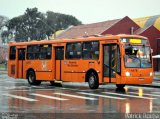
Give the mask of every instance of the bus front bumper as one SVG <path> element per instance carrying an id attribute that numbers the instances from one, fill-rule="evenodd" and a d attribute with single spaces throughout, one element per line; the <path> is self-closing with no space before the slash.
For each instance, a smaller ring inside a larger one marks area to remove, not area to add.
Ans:
<path id="1" fill-rule="evenodd" d="M 151 84 L 153 81 L 153 77 L 123 77 L 120 79 L 119 80 L 118 82 L 117 80 L 117 84 Z"/>

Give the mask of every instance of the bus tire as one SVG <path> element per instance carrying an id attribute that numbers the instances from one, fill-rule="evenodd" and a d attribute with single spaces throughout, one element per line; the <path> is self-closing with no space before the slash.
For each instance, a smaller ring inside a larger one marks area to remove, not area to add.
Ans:
<path id="1" fill-rule="evenodd" d="M 27 79 L 29 84 L 32 85 L 40 85 L 41 83 L 41 81 L 37 80 L 36 81 L 36 76 L 34 71 L 30 70 L 27 74 Z"/>
<path id="2" fill-rule="evenodd" d="M 93 72 L 91 72 L 88 76 L 88 82 L 90 89 L 97 89 L 99 86 L 98 76 Z"/>
<path id="3" fill-rule="evenodd" d="M 125 86 L 125 84 L 116 84 L 116 87 L 119 89 L 123 89 Z"/>

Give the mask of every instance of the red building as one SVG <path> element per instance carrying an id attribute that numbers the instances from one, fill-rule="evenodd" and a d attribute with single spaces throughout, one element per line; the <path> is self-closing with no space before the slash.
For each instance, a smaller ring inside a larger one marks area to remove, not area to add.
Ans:
<path id="1" fill-rule="evenodd" d="M 137 24 L 128 17 L 127 16 L 121 19 L 111 20 L 103 22 L 96 23 L 90 24 L 81 25 L 72 27 L 68 29 L 56 37 L 57 39 L 61 38 L 59 39 L 68 38 L 72 38 L 88 36 L 97 35 L 114 34 L 114 35 L 117 34 L 131 34 L 131 32 L 133 32 L 140 28 Z"/>
<path id="2" fill-rule="evenodd" d="M 144 36 L 149 38 L 150 43 L 153 50 L 153 55 L 157 55 L 159 53 L 160 55 L 160 45 L 157 44 L 160 44 L 160 31 L 153 26 L 146 27 L 142 28 L 138 25 L 131 19 L 127 16 L 121 19 L 111 20 L 103 22 L 96 23 L 83 25 L 75 26 L 68 29 L 59 35 L 58 34 L 57 39 L 70 38 L 74 38 L 88 36 L 112 34 L 114 35 L 119 34 L 135 34 Z M 154 69 L 155 71 L 160 70 L 160 68 L 158 68 L 158 65 L 160 65 L 160 62 L 157 62 L 157 60 L 154 60 Z"/>

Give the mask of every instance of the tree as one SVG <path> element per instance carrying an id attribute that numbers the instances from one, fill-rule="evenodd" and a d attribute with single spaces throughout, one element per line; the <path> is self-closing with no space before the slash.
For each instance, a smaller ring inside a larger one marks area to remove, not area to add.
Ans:
<path id="1" fill-rule="evenodd" d="M 26 12 L 24 13 L 25 14 L 14 18 L 10 20 L 8 26 L 7 26 L 9 30 L 14 31 L 15 31 L 15 40 L 18 41 L 28 41 L 28 39 L 44 39 L 46 37 L 45 30 L 46 28 L 45 27 L 37 18 L 41 19 L 45 21 L 45 18 L 43 14 L 39 12 L 37 8 L 33 8 L 31 9 L 27 8 Z"/>
<path id="2" fill-rule="evenodd" d="M 8 33 L 11 34 L 11 32 L 14 37 L 15 35 L 15 41 L 28 41 L 28 39 L 35 40 L 40 40 L 50 36 L 56 31 L 62 29 L 64 29 L 70 26 L 71 25 L 78 25 L 82 23 L 74 17 L 70 15 L 66 15 L 49 11 L 46 14 L 39 12 L 37 8 L 27 8 L 24 14 L 20 16 L 12 18 L 13 19 L 9 20 L 8 24 L 6 25 L 8 29 Z M 4 33 L 4 35 L 5 37 L 7 33 Z"/>
<path id="3" fill-rule="evenodd" d="M 6 31 L 5 27 L 6 28 L 5 26 L 7 23 L 9 19 L 8 18 L 4 16 L 0 16 L 0 36 L 3 44 L 4 43 L 8 42 L 8 41 L 6 37 L 6 32 L 4 33 L 2 32 Z M 4 35 L 2 34 L 5 34 L 5 38 L 3 38 Z"/>
<path id="4" fill-rule="evenodd" d="M 5 44 L 12 40 L 14 38 L 13 33 L 7 30 L 4 30 L 1 34 L 2 40 L 2 44 Z"/>
<path id="5" fill-rule="evenodd" d="M 4 26 L 5 26 L 8 20 L 8 18 L 4 16 L 0 16 L 0 29 Z"/>
<path id="6" fill-rule="evenodd" d="M 51 11 L 49 11 L 46 13 L 47 19 L 47 24 L 51 26 L 54 30 L 54 32 L 58 30 L 65 29 L 72 25 L 74 26 L 82 24 L 81 21 L 80 21 L 73 16 L 71 15 L 67 15 L 59 13 L 55 13 Z"/>

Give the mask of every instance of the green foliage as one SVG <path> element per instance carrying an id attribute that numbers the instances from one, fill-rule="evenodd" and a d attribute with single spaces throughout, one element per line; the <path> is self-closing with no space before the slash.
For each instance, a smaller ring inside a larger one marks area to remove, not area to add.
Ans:
<path id="1" fill-rule="evenodd" d="M 4 16 L 0 16 L 0 30 L 4 25 L 5 27 L 6 22 L 7 24 L 8 18 Z"/>
<path id="2" fill-rule="evenodd" d="M 54 29 L 58 30 L 65 29 L 72 25 L 74 25 L 74 26 L 82 24 L 81 22 L 74 17 L 70 15 L 61 14 L 59 13 L 55 13 L 51 11 L 49 11 L 46 13 L 47 17 L 47 23 L 51 25 Z"/>
<path id="3" fill-rule="evenodd" d="M 18 41 L 27 41 L 29 39 L 44 39 L 46 37 L 45 30 L 46 29 L 44 24 L 39 20 L 38 19 L 38 18 L 45 21 L 44 15 L 42 13 L 38 12 L 38 10 L 39 9 L 35 8 L 30 9 L 28 7 L 24 15 L 19 16 L 14 18 L 10 20 L 8 26 L 7 26 L 9 30 L 11 30 L 15 32 L 15 40 Z"/>
<path id="4" fill-rule="evenodd" d="M 27 9 L 23 15 L 16 17 L 12 18 L 6 26 L 8 27 L 8 33 L 9 35 L 11 31 L 12 33 L 12 35 L 15 36 L 15 41 L 19 42 L 20 41 L 28 41 L 29 39 L 34 40 L 39 40 L 44 39 L 47 37 L 51 36 L 54 32 L 58 30 L 65 29 L 71 25 L 78 25 L 82 23 L 74 17 L 70 15 L 60 14 L 61 13 L 56 13 L 49 11 L 45 14 L 39 12 L 37 8 L 27 8 Z M 6 31 L 3 35 L 5 37 L 7 33 Z"/>

